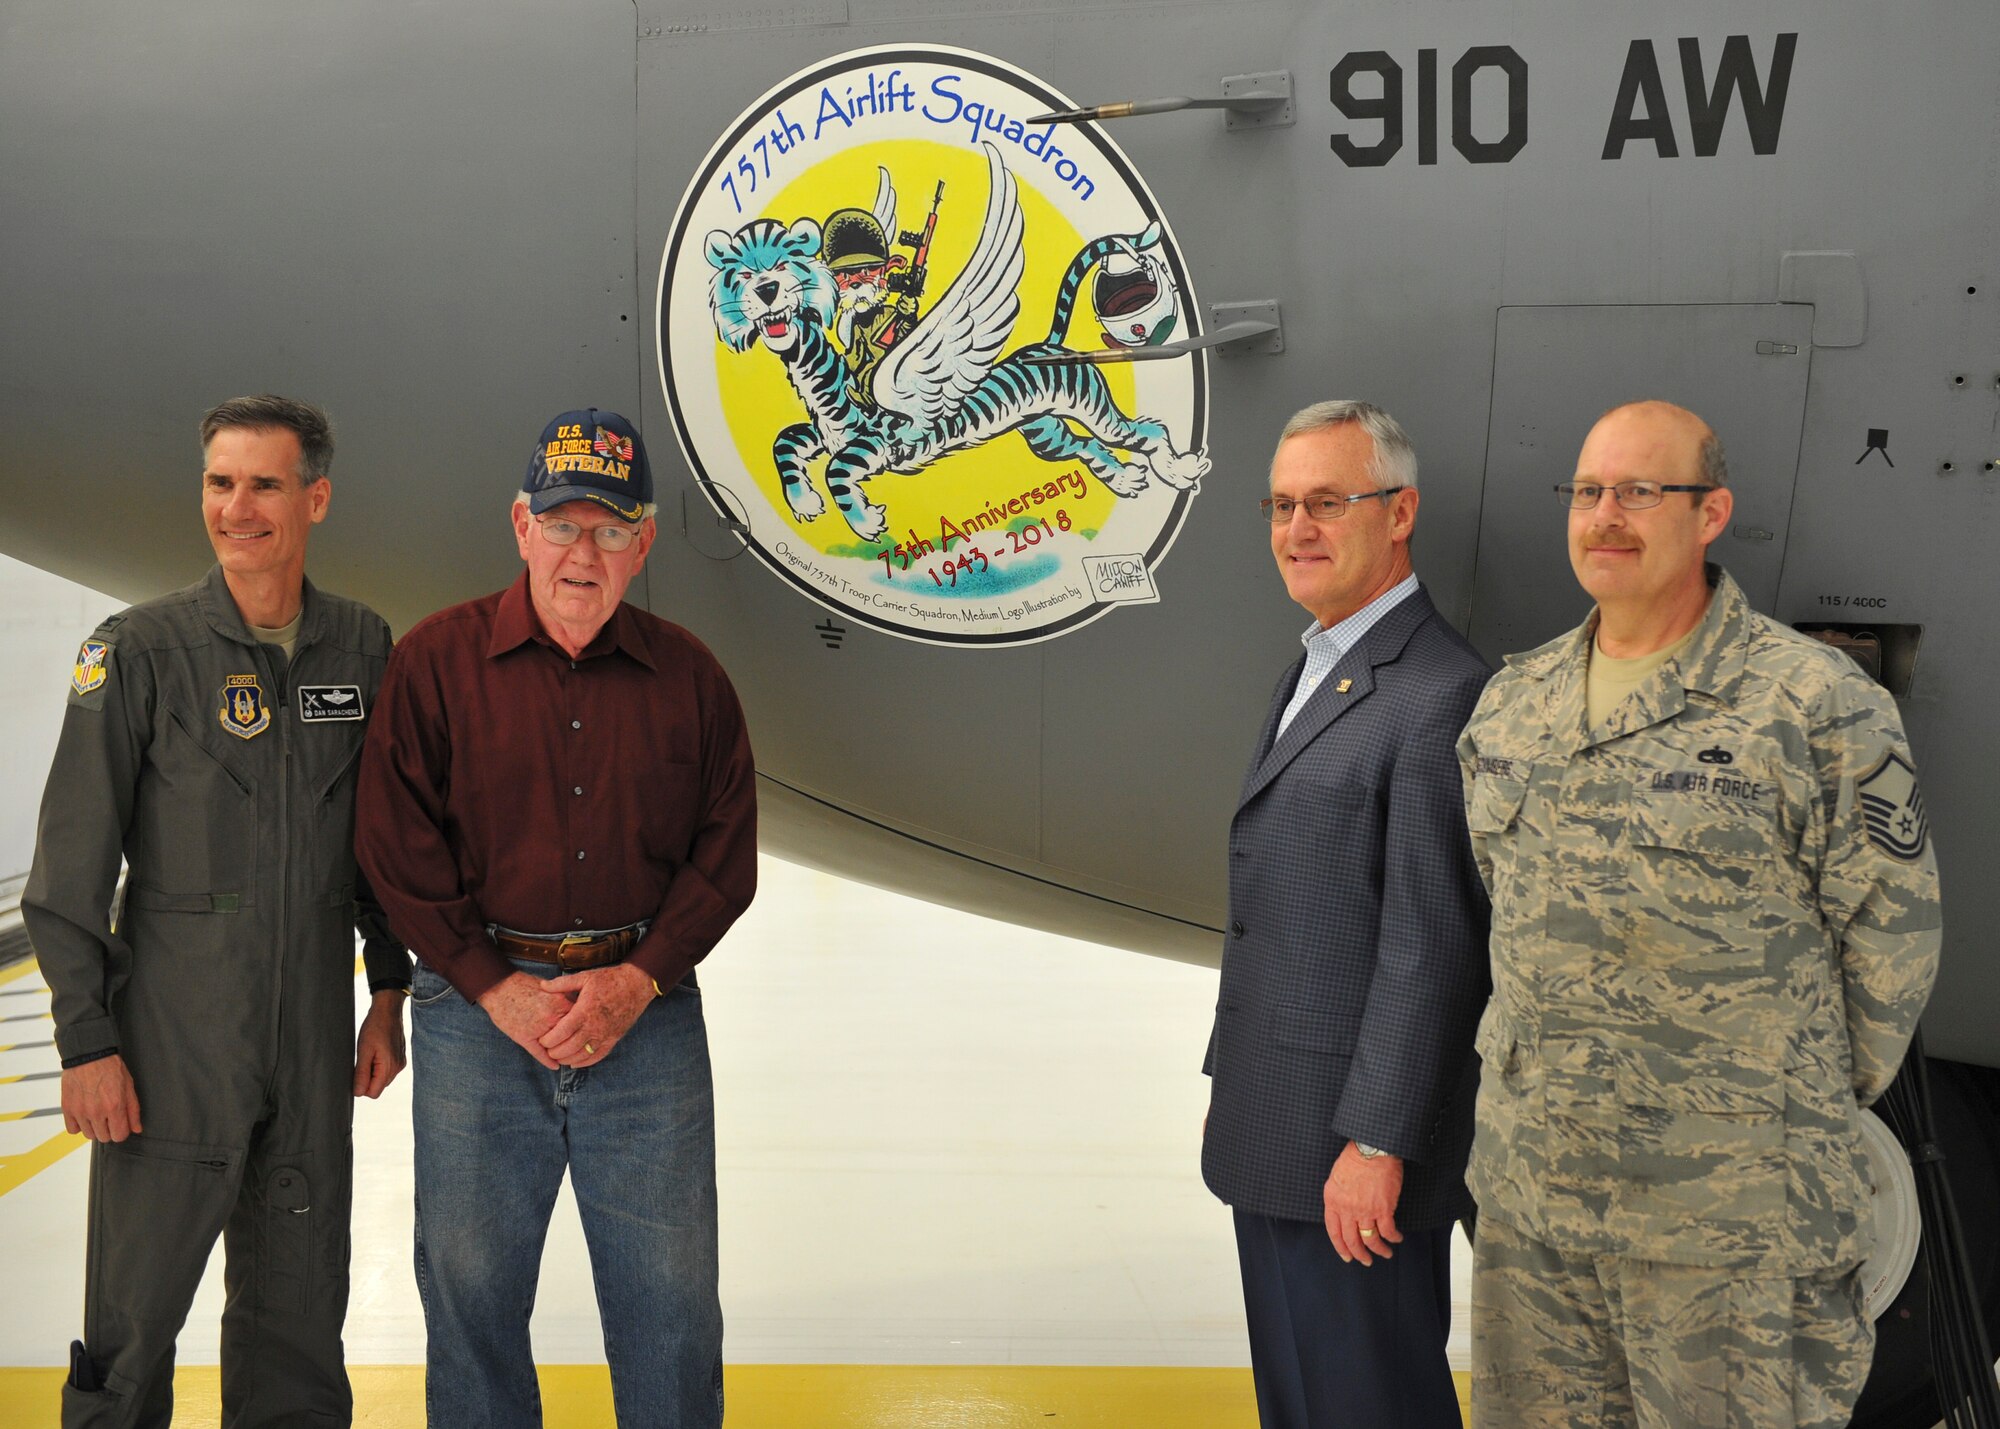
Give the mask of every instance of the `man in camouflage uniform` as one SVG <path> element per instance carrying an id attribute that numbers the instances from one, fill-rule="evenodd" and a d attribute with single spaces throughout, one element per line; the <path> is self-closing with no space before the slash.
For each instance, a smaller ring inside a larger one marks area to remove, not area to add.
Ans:
<path id="1" fill-rule="evenodd" d="M 1847 658 L 1753 611 L 1733 581 L 1703 558 L 1733 509 L 1719 441 L 1692 412 L 1645 402 L 1609 412 L 1585 440 L 1568 504 L 1571 564 L 1598 607 L 1579 629 L 1511 661 L 1485 692 L 1459 744 L 1474 851 L 1493 900 L 1492 997 L 1475 1040 L 1484 1062 L 1469 1180 L 1480 1207 L 1473 1296 L 1474 1423 L 1511 1426 L 1836 1426 L 1846 1424 L 1871 1362 L 1873 1334 L 1855 1273 L 1873 1232 L 1858 1160 L 1858 1112 L 1893 1079 L 1930 990 L 1941 940 L 1937 874 L 1904 733 L 1892 699 Z"/>

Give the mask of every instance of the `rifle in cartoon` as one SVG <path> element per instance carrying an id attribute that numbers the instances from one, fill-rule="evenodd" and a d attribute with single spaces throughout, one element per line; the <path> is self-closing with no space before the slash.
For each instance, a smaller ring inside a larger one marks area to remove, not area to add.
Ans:
<path id="1" fill-rule="evenodd" d="M 945 186 L 940 179 L 923 230 L 919 233 L 905 231 L 898 236 L 901 246 L 915 246 L 915 258 L 907 271 L 888 275 L 888 287 L 903 299 L 895 305 L 895 315 L 882 332 L 881 345 L 885 350 L 900 337 L 905 322 L 914 319 L 926 279 L 929 253 L 934 236 Z"/>

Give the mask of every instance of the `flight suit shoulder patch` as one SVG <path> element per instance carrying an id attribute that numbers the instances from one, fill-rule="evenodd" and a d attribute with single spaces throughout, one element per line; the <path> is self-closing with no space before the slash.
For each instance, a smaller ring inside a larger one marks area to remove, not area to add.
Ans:
<path id="1" fill-rule="evenodd" d="M 104 630 L 101 626 L 100 631 L 82 642 L 74 662 L 70 682 L 69 704 L 87 708 L 101 708 L 111 679 L 115 647 L 114 642 L 103 638 Z"/>

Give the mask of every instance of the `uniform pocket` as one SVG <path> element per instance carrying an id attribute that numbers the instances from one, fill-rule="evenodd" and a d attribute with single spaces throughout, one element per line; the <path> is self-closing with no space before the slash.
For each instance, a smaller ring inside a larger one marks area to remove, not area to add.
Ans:
<path id="1" fill-rule="evenodd" d="M 1476 780 L 1467 803 L 1467 826 L 1473 834 L 1505 833 L 1517 821 L 1528 788 L 1524 781 L 1495 775 L 1483 775 Z"/>
<path id="2" fill-rule="evenodd" d="M 315 872 L 328 889 L 354 884 L 355 773 L 363 745 L 357 729 L 351 736 L 351 748 L 336 756 L 331 768 L 317 777 L 312 815 L 314 828 Z"/>
<path id="3" fill-rule="evenodd" d="M 1532 919 L 1540 898 L 1524 896 L 1518 872 L 1522 863 L 1520 818 L 1528 788 L 1526 781 L 1496 774 L 1482 774 L 1472 786 L 1466 803 L 1466 823 L 1474 853 L 1495 897 L 1496 932 L 1511 933 Z"/>
<path id="4" fill-rule="evenodd" d="M 1638 1045 L 1617 1052 L 1618 1170 L 1615 1209 L 1626 1233 L 1651 1241 L 1684 1241 L 1693 1233 L 1718 1252 L 1760 1248 L 1778 1231 L 1788 1201 L 1784 1079 L 1777 1061 L 1717 1045 L 1686 1053 Z"/>
<path id="5" fill-rule="evenodd" d="M 142 770 L 135 820 L 132 865 L 145 870 L 148 883 L 160 894 L 181 895 L 247 891 L 254 885 L 260 830 L 254 780 L 213 751 L 176 712 L 168 710 Z"/>
<path id="6" fill-rule="evenodd" d="M 1517 1044 L 1513 1029 L 1497 999 L 1489 1001 L 1476 1028 L 1474 1040 L 1474 1049 L 1485 1071 L 1497 1077 L 1504 1077 L 1518 1071 Z"/>
<path id="7" fill-rule="evenodd" d="M 1763 972 L 1768 943 L 1789 924 L 1791 913 L 1778 905 L 1777 825 L 1769 814 L 1722 805 L 1642 798 L 1635 801 L 1630 818 L 1630 839 L 1635 854 L 1626 952 L 1635 960 L 1704 972 Z"/>
<path id="8" fill-rule="evenodd" d="M 118 1143 L 101 1143 L 93 1148 L 89 1278 L 90 1294 L 137 1320 L 179 1319 L 200 1279 L 210 1251 L 233 1205 L 240 1172 L 241 1153 L 231 1148 L 171 1140 L 143 1133 Z"/>

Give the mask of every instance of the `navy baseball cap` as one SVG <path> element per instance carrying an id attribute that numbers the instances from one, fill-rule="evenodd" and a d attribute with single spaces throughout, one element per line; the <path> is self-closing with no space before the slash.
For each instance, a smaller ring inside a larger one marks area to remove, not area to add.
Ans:
<path id="1" fill-rule="evenodd" d="M 530 494 L 528 505 L 532 514 L 540 514 L 567 502 L 581 500 L 597 502 L 627 521 L 638 521 L 654 497 L 650 469 L 641 437 L 632 423 L 616 412 L 592 408 L 568 411 L 551 420 L 544 428 L 529 463 L 522 489 Z"/>

